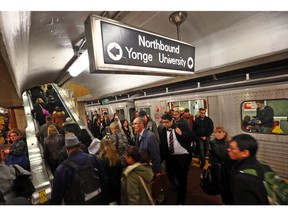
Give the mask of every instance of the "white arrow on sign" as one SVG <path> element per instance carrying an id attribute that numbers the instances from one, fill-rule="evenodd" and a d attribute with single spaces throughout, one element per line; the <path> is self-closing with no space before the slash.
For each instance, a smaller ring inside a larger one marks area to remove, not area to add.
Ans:
<path id="1" fill-rule="evenodd" d="M 110 58 L 115 61 L 119 61 L 122 58 L 123 52 L 121 47 L 118 43 L 112 42 L 108 44 L 107 48 L 107 52 Z"/>
<path id="2" fill-rule="evenodd" d="M 192 69 L 194 65 L 194 62 L 192 57 L 189 57 L 187 60 L 187 65 L 189 69 Z"/>

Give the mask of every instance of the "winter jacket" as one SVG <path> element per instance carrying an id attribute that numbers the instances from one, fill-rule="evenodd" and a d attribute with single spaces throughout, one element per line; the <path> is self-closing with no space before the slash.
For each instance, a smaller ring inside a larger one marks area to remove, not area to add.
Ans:
<path id="1" fill-rule="evenodd" d="M 156 174 L 162 172 L 161 161 L 160 151 L 159 146 L 159 142 L 155 134 L 147 129 L 144 129 L 141 139 L 139 141 L 139 134 L 137 134 L 135 135 L 136 139 L 136 146 L 138 146 L 140 151 L 146 152 L 150 160 L 151 160 L 153 172 Z"/>
<path id="2" fill-rule="evenodd" d="M 192 128 L 193 128 L 194 118 L 195 117 L 191 114 L 187 115 L 189 116 L 182 115 L 181 118 L 187 120 L 189 124 L 191 127 Z"/>
<path id="3" fill-rule="evenodd" d="M 229 163 L 231 160 L 228 155 L 228 154 L 227 150 L 229 146 L 229 142 L 223 139 L 219 140 L 215 139 L 209 142 L 210 145 L 209 154 L 210 163 L 214 164 L 217 163 Z"/>
<path id="4" fill-rule="evenodd" d="M 44 142 L 45 143 L 44 154 L 46 160 L 58 160 L 58 158 L 59 154 L 62 149 L 64 145 L 64 139 L 63 135 L 59 134 L 55 134 L 47 137 Z"/>
<path id="5" fill-rule="evenodd" d="M 196 134 L 199 138 L 204 136 L 206 137 L 210 137 L 213 132 L 214 128 L 214 124 L 211 118 L 210 118 L 206 116 L 202 120 L 201 117 L 197 117 L 195 120 L 193 127 L 193 129 Z"/>
<path id="6" fill-rule="evenodd" d="M 45 159 L 48 163 L 53 174 L 59 163 L 59 155 L 64 145 L 64 139 L 63 135 L 59 134 L 52 134 L 54 135 L 49 135 L 44 141 L 44 155 Z"/>
<path id="7" fill-rule="evenodd" d="M 129 144 L 128 140 L 125 134 L 121 130 L 117 130 L 114 134 L 110 135 L 110 139 L 112 140 L 116 147 L 120 156 L 122 165 L 126 164 L 125 163 L 125 159 L 124 155 L 126 151 L 126 149 Z"/>
<path id="8" fill-rule="evenodd" d="M 235 165 L 232 174 L 232 187 L 231 187 L 233 198 L 233 204 L 238 205 L 268 205 L 269 203 L 267 198 L 267 194 L 262 180 L 259 178 L 253 175 L 245 173 L 241 173 L 242 170 L 247 169 L 256 169 L 258 176 L 263 176 L 264 171 L 262 166 L 258 160 L 254 157 L 250 157 L 239 161 Z"/>
<path id="9" fill-rule="evenodd" d="M 54 111 L 52 115 L 52 121 L 56 124 L 57 124 L 59 128 L 62 128 L 63 123 L 65 122 L 66 116 L 64 111 Z"/>
<path id="10" fill-rule="evenodd" d="M 23 169 L 30 170 L 30 162 L 28 156 L 28 152 L 27 145 L 21 138 L 12 143 L 12 144 L 9 149 L 10 151 L 5 160 L 5 163 L 8 165 L 17 164 L 23 168 Z"/>
<path id="11" fill-rule="evenodd" d="M 159 140 L 159 136 L 158 132 L 157 125 L 153 120 L 149 119 L 148 120 L 147 125 L 145 125 L 145 129 L 146 128 L 152 132 L 156 135 L 157 140 Z"/>
<path id="12" fill-rule="evenodd" d="M 274 112 L 273 108 L 270 107 L 270 106 L 266 106 L 262 109 L 257 108 L 256 112 L 257 114 L 256 113 L 256 118 L 258 118 L 261 122 L 264 127 L 273 127 L 274 123 Z"/>
<path id="13" fill-rule="evenodd" d="M 147 188 L 151 195 L 151 182 L 153 178 L 153 172 L 151 167 L 145 164 L 142 164 L 138 162 L 134 164 L 127 167 L 124 171 L 121 180 L 121 204 L 124 205 L 150 205 L 151 203 L 140 180 L 139 176 L 143 179 Z"/>
<path id="14" fill-rule="evenodd" d="M 35 117 L 38 122 L 40 126 L 46 123 L 45 116 L 42 112 L 42 108 L 47 109 L 47 105 L 45 103 L 41 103 L 41 104 L 36 103 L 34 106 L 34 109 L 31 111 L 33 116 Z"/>
<path id="15" fill-rule="evenodd" d="M 211 164 L 211 172 L 214 185 L 218 187 L 220 192 L 223 204 L 232 204 L 233 201 L 231 193 L 230 184 L 231 184 L 230 177 L 232 166 L 236 161 L 231 160 L 228 154 L 227 150 L 229 146 L 229 142 L 228 141 L 224 139 L 218 140 L 219 139 L 214 139 L 208 144 L 210 144 L 209 155 L 209 161 Z"/>
<path id="16" fill-rule="evenodd" d="M 73 178 L 73 168 L 72 168 L 67 165 L 63 163 L 59 165 L 54 173 L 53 186 L 52 188 L 51 199 L 50 203 L 55 205 L 56 204 L 60 205 L 61 203 L 62 205 L 62 200 L 63 198 L 66 205 L 70 204 L 77 204 L 72 200 L 71 189 L 71 185 Z M 99 159 L 95 156 L 94 155 L 95 160 L 94 161 L 95 168 L 98 170 L 99 176 L 101 183 L 103 195 L 105 198 L 105 193 L 107 193 L 107 177 L 104 168 L 101 163 Z M 80 150 L 74 150 L 68 157 L 68 159 L 79 165 L 81 165 L 85 164 L 87 160 L 88 154 Z"/>

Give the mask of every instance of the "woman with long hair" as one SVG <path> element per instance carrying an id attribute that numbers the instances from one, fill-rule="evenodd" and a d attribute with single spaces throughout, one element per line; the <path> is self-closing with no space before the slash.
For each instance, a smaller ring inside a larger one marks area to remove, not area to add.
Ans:
<path id="1" fill-rule="evenodd" d="M 122 129 L 128 140 L 130 146 L 131 145 L 135 145 L 133 141 L 134 136 L 132 127 L 129 124 L 127 119 L 124 119 L 122 125 Z"/>
<path id="2" fill-rule="evenodd" d="M 54 125 L 50 125 L 47 130 L 48 131 L 48 135 L 44 140 L 44 157 L 48 164 L 49 164 L 52 174 L 55 171 L 59 164 L 59 154 L 64 145 L 64 139 L 63 135 L 59 133 L 57 129 Z"/>
<path id="3" fill-rule="evenodd" d="M 39 125 L 40 126 L 46 123 L 45 118 L 45 116 L 42 111 L 42 108 L 47 109 L 47 105 L 42 98 L 37 98 L 36 101 L 35 105 L 34 103 L 34 108 L 31 112 L 34 118 L 38 121 Z"/>
<path id="4" fill-rule="evenodd" d="M 99 157 L 102 162 L 108 177 L 108 202 L 112 204 L 120 204 L 121 178 L 122 170 L 122 166 L 120 157 L 116 148 L 112 140 L 110 139 L 102 139 L 100 143 L 99 156 Z"/>

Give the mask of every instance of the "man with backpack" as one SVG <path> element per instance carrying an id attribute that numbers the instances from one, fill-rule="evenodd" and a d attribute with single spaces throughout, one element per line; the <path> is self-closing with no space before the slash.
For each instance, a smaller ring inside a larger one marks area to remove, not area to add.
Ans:
<path id="1" fill-rule="evenodd" d="M 246 134 L 240 134 L 235 136 L 234 136 L 230 142 L 230 146 L 228 149 L 228 154 L 231 159 L 236 161 L 234 168 L 232 172 L 232 188 L 233 204 L 244 205 L 288 205 L 288 185 L 284 179 L 279 176 L 263 161 L 258 161 L 256 158 L 256 154 L 258 147 L 257 141 L 250 135 Z"/>
<path id="2" fill-rule="evenodd" d="M 107 204 L 106 200 L 107 198 L 106 192 L 107 190 L 107 177 L 103 167 L 97 157 L 83 152 L 80 147 L 80 143 L 77 137 L 73 135 L 65 137 L 65 145 L 68 156 L 68 158 L 59 165 L 56 170 L 54 176 L 51 199 L 51 204 L 63 204 L 63 198 L 66 205 L 88 205 Z"/>
<path id="3" fill-rule="evenodd" d="M 238 205 L 268 205 L 267 193 L 265 187 L 263 183 L 265 170 L 261 163 L 256 159 L 256 153 L 258 148 L 258 144 L 256 140 L 250 135 L 246 134 L 240 134 L 235 136 L 234 136 L 230 142 L 230 146 L 228 149 L 228 154 L 231 159 L 237 161 L 232 172 L 232 188 L 233 204 Z M 257 175 L 248 174 L 245 170 L 254 170 Z"/>

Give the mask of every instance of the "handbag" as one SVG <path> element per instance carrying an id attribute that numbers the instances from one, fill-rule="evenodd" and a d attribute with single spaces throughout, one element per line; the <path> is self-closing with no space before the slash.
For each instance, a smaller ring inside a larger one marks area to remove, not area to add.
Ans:
<path id="1" fill-rule="evenodd" d="M 5 160 L 6 165 L 11 165 L 16 164 L 20 166 L 24 169 L 29 170 L 30 168 L 30 162 L 28 156 L 27 157 L 26 153 L 22 153 L 24 154 L 18 155 L 8 154 Z"/>
<path id="2" fill-rule="evenodd" d="M 42 114 L 46 116 L 48 115 L 51 115 L 49 111 L 48 110 L 44 108 L 39 104 L 40 108 L 41 106 Z"/>
<path id="3" fill-rule="evenodd" d="M 211 173 L 212 168 L 213 167 L 209 164 L 207 169 L 203 171 L 203 172 L 200 176 L 200 185 L 204 193 L 208 194 L 209 195 L 218 195 L 220 193 L 218 185 L 215 184 L 215 182 L 213 182 L 212 171 Z"/>
<path id="4" fill-rule="evenodd" d="M 15 170 L 15 174 L 16 178 L 14 180 L 13 191 L 14 191 L 16 196 L 19 197 L 23 197 L 28 198 L 35 192 L 35 188 L 30 178 L 32 176 L 30 175 L 21 174 L 17 167 L 14 165 L 12 165 Z"/>
<path id="5" fill-rule="evenodd" d="M 156 201 L 161 199 L 158 198 L 161 196 L 163 197 L 164 195 L 164 193 L 170 185 L 170 182 L 168 178 L 167 174 L 163 173 L 163 174 L 158 175 L 154 181 L 153 180 L 151 184 L 152 194 L 153 196 Z"/>

